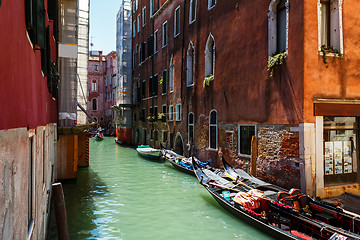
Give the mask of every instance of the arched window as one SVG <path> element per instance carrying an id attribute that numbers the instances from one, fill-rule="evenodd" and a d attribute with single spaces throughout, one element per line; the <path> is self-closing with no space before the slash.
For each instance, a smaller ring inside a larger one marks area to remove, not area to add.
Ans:
<path id="1" fill-rule="evenodd" d="M 92 100 L 92 111 L 97 111 L 97 100 L 98 99 L 94 98 Z"/>
<path id="2" fill-rule="evenodd" d="M 174 91 L 174 58 L 172 54 L 169 67 L 169 91 L 172 92 Z"/>
<path id="3" fill-rule="evenodd" d="M 188 115 L 188 143 L 191 145 L 195 144 L 194 143 L 194 115 L 191 111 Z"/>
<path id="4" fill-rule="evenodd" d="M 268 40 L 269 53 L 268 51 L 269 57 L 279 53 L 287 52 L 288 46 L 288 22 L 289 4 L 288 0 L 272 0 L 269 6 L 268 20 L 269 28 L 269 42 Z"/>
<path id="5" fill-rule="evenodd" d="M 97 117 L 93 117 L 94 120 L 97 124 L 98 120 Z"/>
<path id="6" fill-rule="evenodd" d="M 209 118 L 209 148 L 213 149 L 217 149 L 217 115 L 217 111 L 216 110 L 212 110 L 210 113 Z"/>
<path id="7" fill-rule="evenodd" d="M 188 87 L 193 85 L 194 83 L 194 64 L 195 60 L 194 49 L 192 42 L 190 42 L 187 52 L 187 85 Z"/>
<path id="8" fill-rule="evenodd" d="M 208 38 L 206 43 L 205 56 L 205 77 L 214 76 L 215 60 L 215 42 L 213 36 L 210 34 Z"/>
<path id="9" fill-rule="evenodd" d="M 98 91 L 97 88 L 98 90 L 97 81 L 95 79 L 93 80 L 92 81 L 92 92 L 97 92 Z"/>

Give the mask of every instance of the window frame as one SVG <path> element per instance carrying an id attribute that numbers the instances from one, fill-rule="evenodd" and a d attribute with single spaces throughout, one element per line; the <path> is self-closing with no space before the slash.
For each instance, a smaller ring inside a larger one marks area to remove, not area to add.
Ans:
<path id="1" fill-rule="evenodd" d="M 217 110 L 214 109 L 210 111 L 209 116 L 209 137 L 208 142 L 209 140 L 208 145 L 209 143 L 207 150 L 213 150 L 217 151 L 218 147 L 218 114 Z M 215 148 L 212 148 L 211 145 L 211 127 L 215 127 L 216 131 L 215 144 Z M 216 112 L 216 124 L 212 124 L 211 121 L 211 114 L 212 112 Z"/>
<path id="2" fill-rule="evenodd" d="M 167 46 L 168 34 L 167 19 L 162 25 L 162 48 L 166 47 Z M 163 33 L 165 32 L 165 34 Z M 164 30 L 165 28 L 165 31 Z"/>
<path id="3" fill-rule="evenodd" d="M 98 92 L 98 84 L 96 79 L 93 79 L 91 83 L 91 91 L 94 92 Z"/>
<path id="4" fill-rule="evenodd" d="M 142 26 L 143 28 L 146 24 L 146 6 L 144 6 L 142 10 Z"/>
<path id="5" fill-rule="evenodd" d="M 150 0 L 150 16 L 151 18 L 154 14 L 154 0 Z"/>
<path id="6" fill-rule="evenodd" d="M 154 30 L 154 56 L 157 52 L 158 54 L 158 28 L 155 32 Z"/>
<path id="7" fill-rule="evenodd" d="M 174 121 L 174 115 L 173 117 L 174 113 L 174 105 L 169 105 L 169 114 L 168 112 L 169 116 L 168 114 L 169 118 L 168 116 L 168 121 Z"/>
<path id="8" fill-rule="evenodd" d="M 208 0 L 208 10 L 210 10 L 215 7 L 216 3 L 216 0 L 214 0 L 214 3 L 212 6 L 212 2 L 213 0 Z"/>
<path id="9" fill-rule="evenodd" d="M 174 38 L 175 38 L 180 35 L 181 28 L 180 24 L 181 22 L 181 18 L 180 13 L 181 15 L 180 8 L 180 4 L 174 11 Z M 178 33 L 177 31 L 178 28 Z"/>
<path id="10" fill-rule="evenodd" d="M 251 153 L 250 155 L 239 152 L 241 151 L 241 133 L 240 129 L 242 125 L 243 126 L 249 127 L 253 126 L 254 128 L 255 135 L 253 136 L 257 136 L 257 125 L 255 124 L 238 124 L 238 139 L 237 144 L 238 144 L 237 148 L 238 148 L 237 150 L 238 156 L 250 158 L 248 157 L 251 157 Z M 251 147 L 251 142 L 250 145 Z"/>
<path id="11" fill-rule="evenodd" d="M 188 144 L 192 145 L 190 144 L 192 144 L 190 141 L 190 134 L 191 136 L 190 131 L 191 133 L 190 128 L 191 126 L 192 128 L 192 135 L 193 143 L 195 142 L 194 129 L 195 131 L 194 127 L 195 129 L 195 116 L 193 112 L 190 112 L 188 115 Z M 191 124 L 190 121 L 190 115 L 192 115 L 193 122 Z"/>
<path id="12" fill-rule="evenodd" d="M 181 103 L 177 103 L 176 105 L 175 103 L 175 121 L 177 121 L 177 122 L 182 120 L 181 107 Z"/>
<path id="13" fill-rule="evenodd" d="M 91 102 L 92 106 L 92 110 L 93 112 L 97 112 L 98 110 L 98 103 L 97 98 L 92 98 Z M 94 99 L 96 104 L 96 108 L 94 111 Z"/>
<path id="14" fill-rule="evenodd" d="M 207 77 L 213 75 L 213 78 L 210 80 L 213 80 L 215 75 L 215 60 L 216 55 L 215 53 L 216 49 L 215 44 L 215 40 L 212 34 L 210 33 L 208 38 L 206 42 L 205 55 L 205 72 L 204 76 Z M 207 71 L 207 69 L 208 69 L 207 65 L 211 65 L 211 71 L 209 75 Z M 211 49 L 209 48 L 210 40 L 211 38 L 213 42 L 212 48 Z M 212 59 L 212 63 L 210 60 L 208 59 Z"/>
<path id="15" fill-rule="evenodd" d="M 328 18 L 329 23 L 328 30 L 329 30 L 328 37 L 328 42 L 330 46 L 333 46 L 334 50 L 339 50 L 341 54 L 344 54 L 343 32 L 343 16 L 342 18 L 343 12 L 343 1 L 339 0 L 329 0 L 329 4 L 330 12 Z M 318 14 L 318 50 L 321 56 L 323 54 L 321 50 L 322 46 L 322 40 L 321 33 L 322 25 L 321 2 L 324 0 L 317 0 L 318 6 L 318 10 L 317 8 Z M 334 33 L 334 28 L 331 23 L 332 21 L 331 19 L 335 17 L 334 15 L 337 15 L 338 21 L 338 28 L 335 29 L 338 35 L 338 42 L 338 46 L 334 46 L 334 40 L 331 39 L 333 38 L 331 34 L 333 31 Z M 337 6 L 337 8 L 335 13 L 331 13 L 333 9 L 334 11 L 333 7 L 335 3 Z M 330 56 L 334 56 L 335 54 L 330 52 L 326 55 Z"/>
<path id="16" fill-rule="evenodd" d="M 137 19 L 137 33 L 141 32 L 140 31 L 141 25 L 141 14 L 138 14 Z"/>
<path id="17" fill-rule="evenodd" d="M 190 1 L 189 14 L 189 25 L 190 25 L 196 21 L 196 12 L 197 4 L 197 0 L 192 0 Z M 193 10 L 192 6 L 193 4 L 195 5 L 194 9 L 194 13 L 192 10 Z M 194 15 L 194 19 L 191 19 L 192 15 L 193 13 Z"/>
<path id="18" fill-rule="evenodd" d="M 134 20 L 133 23 L 133 38 L 137 37 L 136 36 L 136 20 Z"/>
<path id="19" fill-rule="evenodd" d="M 186 77 L 186 83 L 187 87 L 191 87 L 194 86 L 194 82 L 195 68 L 195 50 L 192 42 L 190 40 L 189 46 L 187 51 L 186 72 L 187 72 Z M 189 59 L 191 56 L 191 67 L 190 65 L 191 73 L 191 82 L 189 82 L 189 79 L 188 79 L 190 75 L 189 72 Z M 192 54 L 190 57 L 189 52 L 191 50 L 192 50 Z"/>
<path id="20" fill-rule="evenodd" d="M 280 1 L 276 0 L 271 0 L 270 5 L 269 3 L 268 20 L 268 56 L 272 56 L 277 53 L 279 53 L 278 50 L 278 46 L 277 35 L 278 37 L 277 31 L 278 27 L 277 22 L 277 5 L 278 5 Z M 285 51 L 287 54 L 289 50 L 288 48 L 289 36 L 288 32 L 289 28 L 289 0 L 285 0 L 286 16 L 286 43 Z"/>

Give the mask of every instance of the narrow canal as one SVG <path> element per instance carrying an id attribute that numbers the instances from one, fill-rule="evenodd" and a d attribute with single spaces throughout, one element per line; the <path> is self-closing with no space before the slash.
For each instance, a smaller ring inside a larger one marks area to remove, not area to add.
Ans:
<path id="1" fill-rule="evenodd" d="M 64 191 L 67 207 L 68 222 L 70 234 L 70 239 L 122 239 L 126 240 L 151 239 L 161 240 L 166 239 L 194 239 L 198 240 L 221 239 L 272 239 L 254 228 L 239 220 L 221 208 L 217 203 L 198 182 L 196 178 L 176 170 L 167 162 L 154 162 L 139 157 L 135 149 L 120 146 L 114 143 L 114 138 L 106 138 L 101 143 L 90 138 L 90 168 L 79 169 L 77 181 L 63 183 Z"/>

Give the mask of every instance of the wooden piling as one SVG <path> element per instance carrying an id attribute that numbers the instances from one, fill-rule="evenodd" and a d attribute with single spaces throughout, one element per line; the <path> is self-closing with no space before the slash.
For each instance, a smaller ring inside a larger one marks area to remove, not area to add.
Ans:
<path id="1" fill-rule="evenodd" d="M 66 209 L 65 202 L 62 185 L 61 183 L 56 183 L 52 184 L 52 197 L 54 205 L 55 214 L 57 226 L 58 235 L 58 239 L 61 240 L 69 240 L 69 234 L 67 220 Z"/>
<path id="2" fill-rule="evenodd" d="M 253 136 L 251 142 L 251 160 L 250 169 L 250 173 L 252 176 L 256 176 L 256 169 L 257 165 L 256 167 L 257 155 L 257 141 L 256 136 Z"/>

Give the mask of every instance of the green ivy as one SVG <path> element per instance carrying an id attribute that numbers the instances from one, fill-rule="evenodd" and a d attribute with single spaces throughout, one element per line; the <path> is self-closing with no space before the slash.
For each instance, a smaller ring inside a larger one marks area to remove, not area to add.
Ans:
<path id="1" fill-rule="evenodd" d="M 203 84 L 203 88 L 207 88 L 205 87 L 210 86 L 210 83 L 213 79 L 214 78 L 212 74 L 209 76 L 204 78 Z"/>
<path id="2" fill-rule="evenodd" d="M 335 57 L 337 57 L 341 59 L 343 57 L 342 53 L 338 50 L 333 48 L 333 46 L 325 47 L 327 46 L 323 45 L 321 47 L 322 57 L 323 61 L 326 66 L 327 69 L 329 66 L 329 64 L 327 56 L 328 53 L 333 53 Z"/>
<path id="3" fill-rule="evenodd" d="M 268 65 L 267 69 L 270 73 L 270 77 L 273 77 L 274 71 L 274 69 L 283 64 L 285 60 L 286 56 L 286 52 L 282 52 L 284 53 L 280 53 L 273 56 L 269 56 L 268 61 Z"/>

